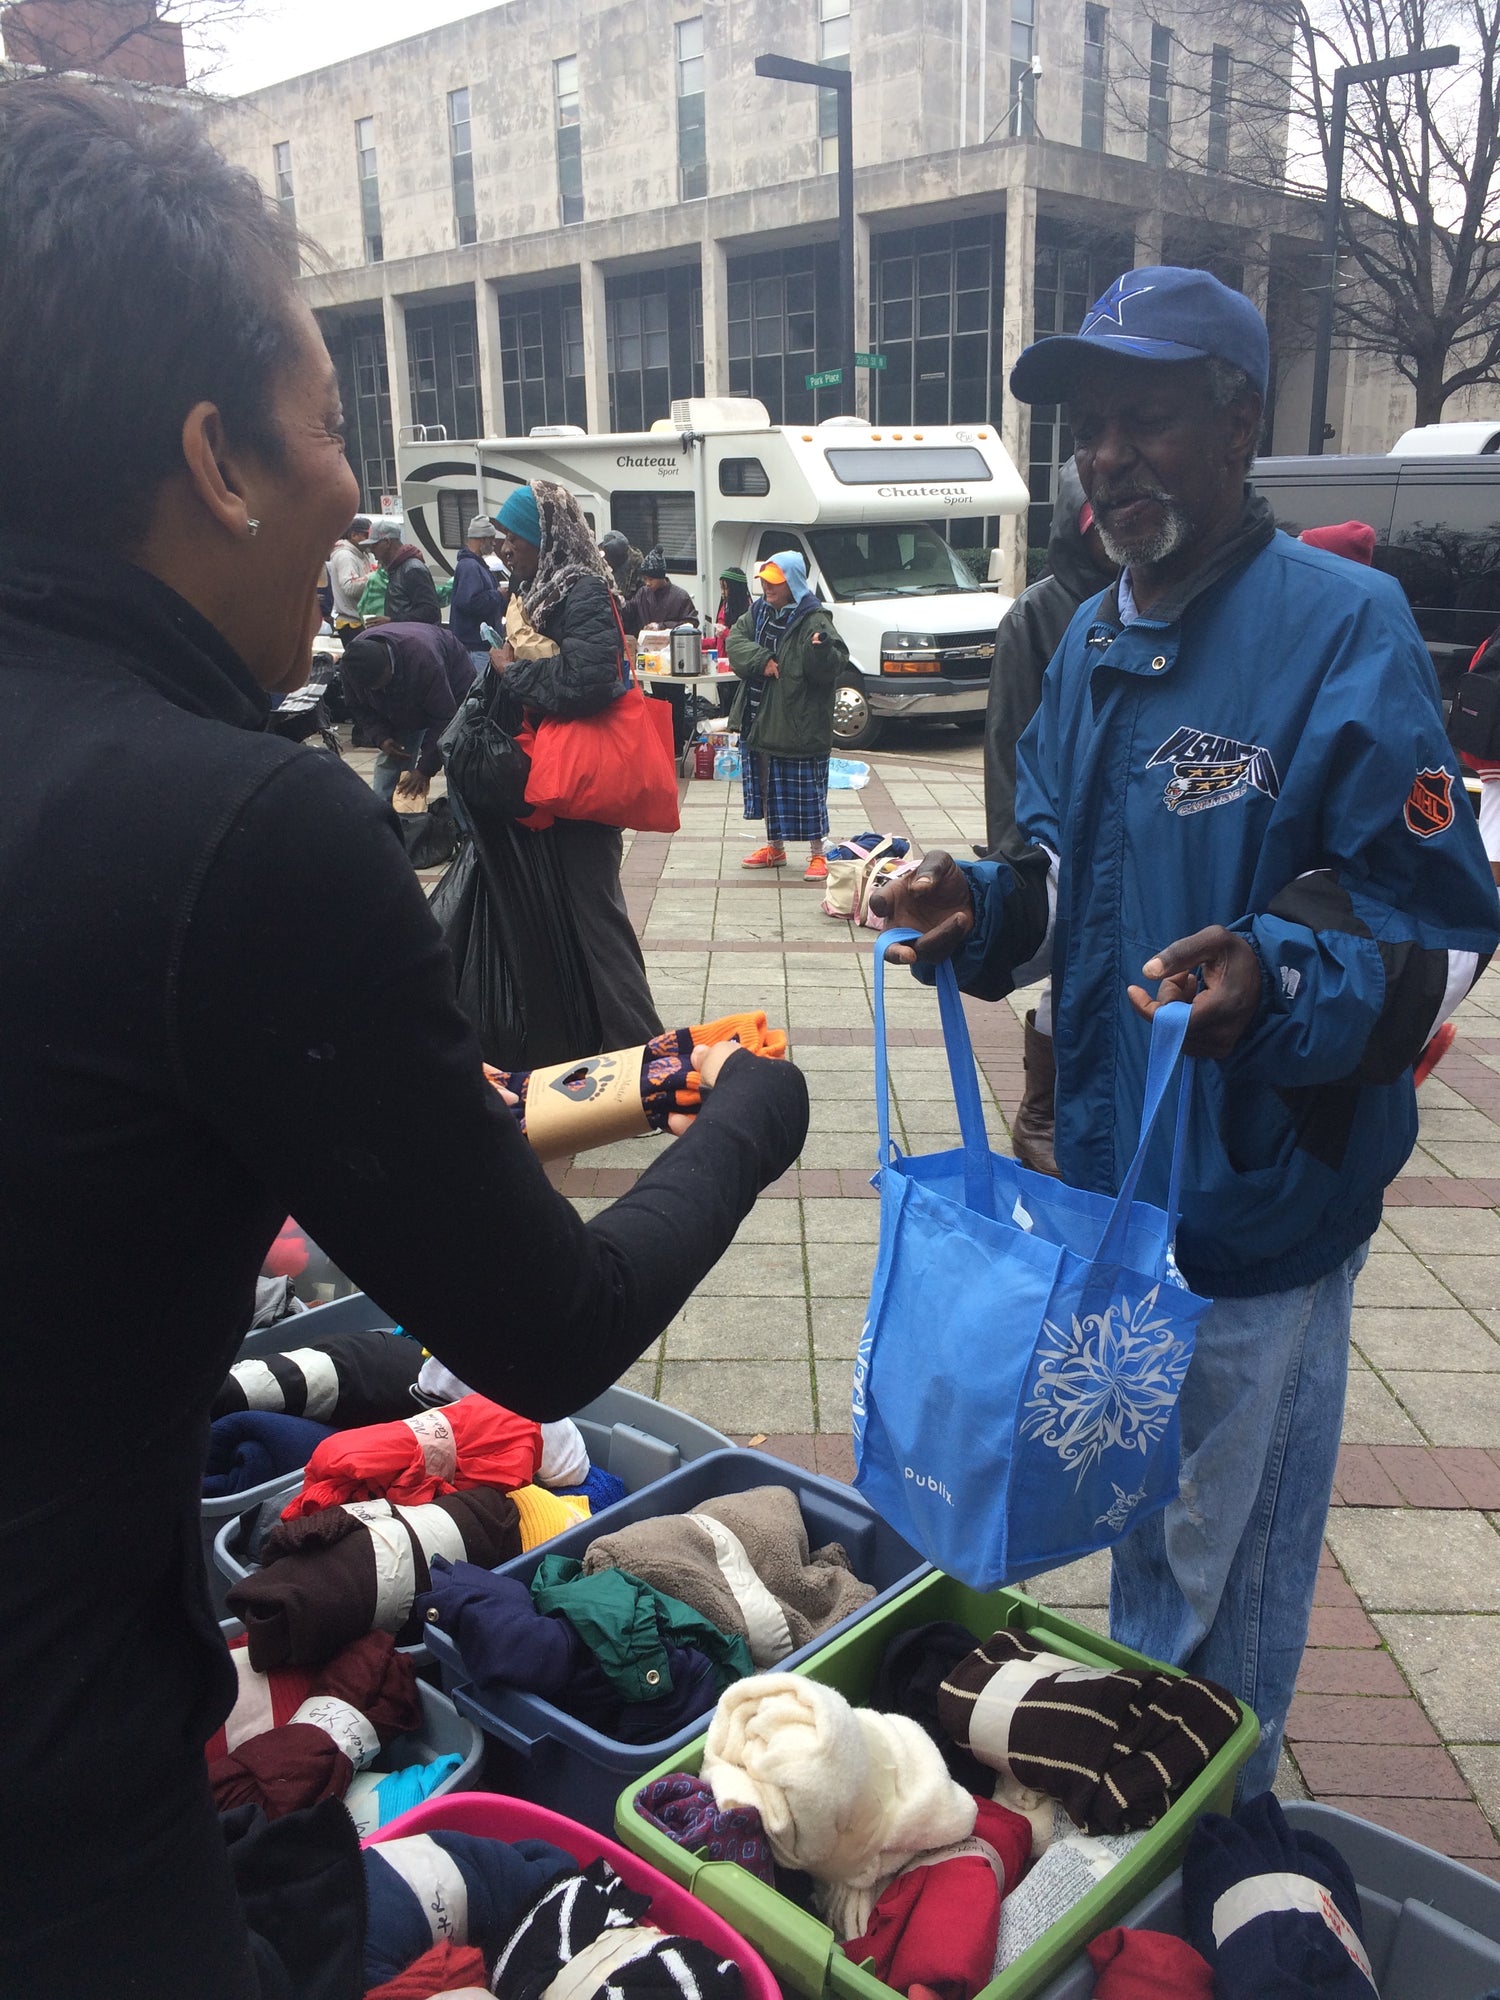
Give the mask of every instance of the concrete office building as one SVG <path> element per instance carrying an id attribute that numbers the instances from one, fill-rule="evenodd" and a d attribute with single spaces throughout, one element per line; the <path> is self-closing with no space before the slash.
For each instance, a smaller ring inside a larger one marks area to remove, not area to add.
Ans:
<path id="1" fill-rule="evenodd" d="M 1000 526 L 1012 578 L 1021 578 L 1027 538 L 1045 541 L 1057 459 L 1069 446 L 1056 411 L 1023 409 L 1003 389 L 1013 358 L 1034 335 L 1076 327 L 1086 305 L 1122 268 L 1164 260 L 1204 264 L 1273 310 L 1278 286 L 1305 288 L 1317 214 L 1227 176 L 1237 148 L 1276 142 L 1238 103 L 1234 75 L 1250 44 L 1202 46 L 1189 14 L 1132 0 L 808 0 L 511 0 L 455 23 L 203 111 L 216 144 L 258 176 L 326 255 L 303 280 L 340 368 L 354 461 L 370 505 L 394 486 L 394 441 L 406 426 L 444 424 L 450 437 L 523 432 L 543 422 L 640 429 L 685 394 L 754 394 L 777 420 L 804 422 L 835 413 L 840 391 L 808 391 L 805 377 L 839 362 L 834 105 L 815 90 L 755 78 L 755 55 L 769 51 L 852 66 L 856 201 L 856 347 L 876 350 L 886 367 L 858 375 L 858 410 L 879 423 L 996 422 L 1034 494 L 1030 520 Z M 1330 406 L 1336 450 L 1385 449 L 1399 428 L 1400 390 L 1337 358 Z M 1309 373 L 1305 355 L 1278 355 L 1270 437 L 1275 450 L 1305 449 Z M 1259 15 L 1248 0 L 1241 33 L 1254 35 Z"/>

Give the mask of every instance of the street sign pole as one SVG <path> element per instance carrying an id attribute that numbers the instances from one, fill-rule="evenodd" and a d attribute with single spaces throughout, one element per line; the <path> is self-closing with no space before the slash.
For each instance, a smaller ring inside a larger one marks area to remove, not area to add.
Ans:
<path id="1" fill-rule="evenodd" d="M 840 281 L 839 368 L 806 377 L 808 387 L 842 387 L 841 408 L 844 414 L 854 414 L 855 364 L 854 184 L 852 146 L 852 76 L 851 71 L 768 53 L 755 59 L 756 75 L 788 82 L 808 84 L 837 93 L 838 172 L 837 177 Z"/>

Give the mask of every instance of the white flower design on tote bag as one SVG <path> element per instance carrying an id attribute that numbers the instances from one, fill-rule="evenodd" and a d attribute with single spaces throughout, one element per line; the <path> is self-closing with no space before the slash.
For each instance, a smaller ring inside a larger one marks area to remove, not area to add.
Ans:
<path id="1" fill-rule="evenodd" d="M 1067 1331 L 1050 1320 L 1044 1323 L 1035 1385 L 1025 1405 L 1021 1436 L 1055 1450 L 1066 1467 L 1077 1470 L 1079 1488 L 1090 1468 L 1116 1447 L 1147 1456 L 1166 1431 L 1191 1355 L 1190 1343 L 1175 1337 L 1172 1320 L 1156 1311 L 1160 1286 L 1153 1287 L 1133 1308 L 1123 1296 L 1100 1312 L 1073 1318 Z"/>

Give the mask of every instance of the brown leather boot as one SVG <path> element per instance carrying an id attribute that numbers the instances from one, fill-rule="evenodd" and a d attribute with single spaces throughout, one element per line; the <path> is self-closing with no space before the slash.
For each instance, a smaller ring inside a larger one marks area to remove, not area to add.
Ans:
<path id="1" fill-rule="evenodd" d="M 1027 1081 L 1023 1098 L 1010 1127 L 1015 1155 L 1025 1168 L 1059 1178 L 1053 1148 L 1056 1072 L 1052 1036 L 1037 1032 L 1035 1010 L 1024 1016 L 1024 1063 Z"/>

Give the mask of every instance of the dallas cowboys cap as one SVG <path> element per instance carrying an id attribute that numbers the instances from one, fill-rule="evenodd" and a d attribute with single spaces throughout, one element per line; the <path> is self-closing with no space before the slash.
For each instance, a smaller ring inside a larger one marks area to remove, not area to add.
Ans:
<path id="1" fill-rule="evenodd" d="M 1104 351 L 1150 362 L 1181 363 L 1215 356 L 1240 369 L 1264 397 L 1269 373 L 1269 343 L 1265 321 L 1251 301 L 1204 270 L 1169 266 L 1135 268 L 1117 279 L 1087 313 L 1077 334 L 1045 337 L 1024 349 L 1011 371 L 1010 389 L 1019 400 L 1034 404 L 1066 401 L 1081 363 L 1089 354 Z"/>

